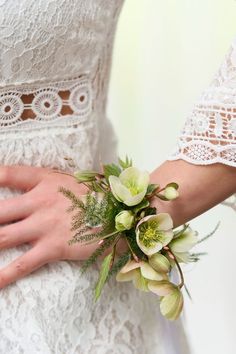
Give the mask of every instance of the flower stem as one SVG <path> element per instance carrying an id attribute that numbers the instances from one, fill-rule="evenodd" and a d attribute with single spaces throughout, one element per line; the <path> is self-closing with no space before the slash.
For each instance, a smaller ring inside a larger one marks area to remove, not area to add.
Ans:
<path id="1" fill-rule="evenodd" d="M 112 255 L 112 259 L 110 265 L 110 269 L 111 269 L 114 263 L 114 261 L 116 253 L 116 248 L 117 244 L 120 239 L 120 236 L 117 236 L 113 245 Z"/>
<path id="2" fill-rule="evenodd" d="M 64 174 L 69 176 L 75 178 L 75 176 L 69 173 L 62 171 L 53 170 L 48 173 L 55 173 Z"/>
<path id="3" fill-rule="evenodd" d="M 134 253 L 127 238 L 126 237 L 126 241 L 128 246 L 135 261 L 138 262 L 140 261 L 136 254 Z"/>
<path id="4" fill-rule="evenodd" d="M 169 247 L 165 246 L 167 247 L 164 247 L 164 248 L 168 253 L 171 259 L 173 259 L 178 269 L 180 275 L 181 281 L 181 283 L 177 286 L 180 288 L 181 288 L 185 285 L 184 276 L 181 268 L 178 261 L 177 261 L 176 257 Z"/>
<path id="5" fill-rule="evenodd" d="M 107 238 L 116 234 L 120 233 L 120 231 L 114 231 L 114 232 L 104 235 L 101 236 L 97 238 L 95 238 L 92 240 L 85 243 L 84 244 L 84 245 L 88 245 L 93 243 Z"/>

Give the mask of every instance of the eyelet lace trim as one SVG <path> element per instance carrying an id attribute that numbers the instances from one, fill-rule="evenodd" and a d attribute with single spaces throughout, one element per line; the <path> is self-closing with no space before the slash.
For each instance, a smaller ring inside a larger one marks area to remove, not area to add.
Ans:
<path id="1" fill-rule="evenodd" d="M 61 118 L 65 115 L 61 109 L 66 106 L 70 107 L 72 115 L 73 114 L 82 121 L 92 112 L 92 100 L 93 98 L 91 81 L 88 76 L 85 74 L 78 77 L 79 78 L 63 81 L 58 81 L 53 83 L 47 84 L 22 85 L 18 87 L 11 86 L 11 87 L 0 89 L 0 126 L 1 130 L 11 127 L 16 127 L 22 124 L 27 125 L 26 120 L 32 120 L 40 122 L 46 122 Z M 69 91 L 69 98 L 64 100 L 61 96 L 63 91 Z M 28 110 L 31 112 L 31 116 L 24 119 L 22 113 Z M 22 98 L 27 96 L 30 103 L 24 103 Z"/>

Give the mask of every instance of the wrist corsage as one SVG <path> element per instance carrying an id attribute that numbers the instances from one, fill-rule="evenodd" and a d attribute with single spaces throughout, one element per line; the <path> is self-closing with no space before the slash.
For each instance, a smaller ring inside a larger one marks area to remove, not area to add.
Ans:
<path id="1" fill-rule="evenodd" d="M 163 188 L 157 184 L 150 183 L 150 177 L 148 171 L 141 171 L 132 165 L 132 161 L 127 156 L 125 160 L 118 159 L 119 163 L 102 165 L 102 172 L 87 170 L 75 171 L 74 176 L 78 182 L 88 186 L 88 194 L 81 196 L 77 196 L 69 190 L 61 187 L 60 191 L 72 201 L 69 211 L 76 211 L 72 218 L 72 229 L 75 233 L 69 244 L 78 242 L 87 245 L 98 241 L 98 247 L 88 259 L 83 262 L 82 272 L 86 271 L 107 249 L 111 250 L 109 254 L 104 257 L 101 266 L 99 278 L 95 286 L 95 300 L 99 299 L 103 286 L 113 274 L 118 282 L 132 281 L 134 286 L 141 291 L 152 292 L 160 297 L 160 309 L 163 316 L 170 320 L 177 320 L 183 308 L 183 299 L 182 288 L 185 287 L 183 272 L 181 268 L 181 263 L 196 262 L 201 254 L 191 252 L 192 248 L 204 239 L 199 240 L 197 232 L 191 229 L 188 224 L 174 229 L 172 217 L 167 213 L 158 213 L 158 209 L 151 204 L 155 197 L 167 202 L 178 198 L 178 186 L 175 182 L 169 183 Z M 127 250 L 121 254 L 117 255 L 117 244 L 122 238 L 127 244 Z M 179 283 L 177 284 L 171 281 L 171 275 L 175 268 L 179 273 Z"/>

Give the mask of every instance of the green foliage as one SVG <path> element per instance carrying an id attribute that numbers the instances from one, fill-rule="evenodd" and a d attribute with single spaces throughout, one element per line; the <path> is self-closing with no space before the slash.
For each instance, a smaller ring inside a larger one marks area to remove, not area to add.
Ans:
<path id="1" fill-rule="evenodd" d="M 98 192 L 104 192 L 104 190 L 98 182 L 94 181 L 92 181 L 91 184 L 93 191 Z"/>
<path id="2" fill-rule="evenodd" d="M 112 275 L 113 275 L 118 273 L 121 269 L 129 260 L 131 256 L 130 253 L 129 249 L 128 251 L 119 256 L 118 260 L 113 265 L 108 275 L 107 281 Z"/>
<path id="3" fill-rule="evenodd" d="M 155 195 L 161 200 L 166 201 L 170 201 L 162 194 L 159 193 Z"/>
<path id="4" fill-rule="evenodd" d="M 156 207 L 149 207 L 145 209 L 145 216 L 151 215 L 155 215 L 157 212 L 157 211 Z"/>
<path id="5" fill-rule="evenodd" d="M 126 238 L 130 249 L 139 259 L 143 259 L 143 260 L 147 259 L 147 257 L 141 250 L 138 245 L 136 241 L 136 235 L 135 230 L 131 229 L 131 230 L 126 231 Z"/>
<path id="6" fill-rule="evenodd" d="M 109 182 L 109 176 L 112 175 L 119 177 L 117 176 L 119 176 L 121 172 L 121 168 L 117 165 L 113 163 L 111 164 L 103 165 L 104 173 L 105 177 L 107 182 Z"/>
<path id="7" fill-rule="evenodd" d="M 156 184 L 149 184 L 148 186 L 146 195 L 149 195 L 153 193 L 154 191 L 159 189 L 160 187 L 160 185 Z"/>
<path id="8" fill-rule="evenodd" d="M 72 204 L 68 211 L 72 211 L 78 208 L 82 210 L 85 210 L 85 206 L 83 202 L 78 198 L 76 196 L 72 191 L 63 187 L 59 187 L 58 191 L 64 194 L 64 196 L 68 198 L 71 202 Z"/>
<path id="9" fill-rule="evenodd" d="M 133 207 L 132 206 L 132 211 L 135 213 L 137 213 L 141 210 L 147 208 L 149 205 L 150 204 L 148 200 L 144 199 L 139 203 L 139 204 Z"/>
<path id="10" fill-rule="evenodd" d="M 184 284 L 184 288 L 190 300 L 192 301 L 192 297 L 190 292 L 187 286 L 185 285 L 187 284 Z"/>
<path id="11" fill-rule="evenodd" d="M 179 189 L 179 185 L 177 183 L 173 182 L 169 183 L 165 186 L 165 188 L 172 187 L 177 190 Z"/>
<path id="12" fill-rule="evenodd" d="M 198 245 L 199 244 L 206 241 L 207 240 L 212 236 L 213 236 L 218 229 L 220 225 L 220 222 L 218 222 L 218 223 L 214 229 L 214 230 L 204 237 L 198 241 Z"/>
<path id="13" fill-rule="evenodd" d="M 118 159 L 120 166 L 124 169 L 125 169 L 132 166 L 132 159 L 129 160 L 128 156 L 126 155 L 125 161 L 119 158 Z"/>
<path id="14" fill-rule="evenodd" d="M 102 289 L 106 281 L 111 265 L 113 257 L 113 252 L 112 252 L 109 254 L 104 258 L 102 263 L 98 281 L 95 287 L 95 300 L 97 301 L 101 294 Z"/>
<path id="15" fill-rule="evenodd" d="M 93 252 L 89 258 L 84 261 L 82 266 L 81 269 L 82 274 L 92 265 L 96 262 L 101 255 L 113 244 L 115 239 L 116 239 L 116 236 L 114 236 L 107 239 Z"/>
<path id="16" fill-rule="evenodd" d="M 180 230 L 178 227 L 178 229 L 174 231 L 174 237 L 172 238 L 176 238 L 180 236 L 188 229 L 189 225 L 190 224 L 184 224 L 184 225 L 180 227 Z"/>
<path id="17" fill-rule="evenodd" d="M 198 262 L 201 258 L 201 257 L 206 255 L 209 253 L 205 252 L 200 252 L 198 253 L 192 253 L 190 256 L 190 261 L 193 262 Z"/>

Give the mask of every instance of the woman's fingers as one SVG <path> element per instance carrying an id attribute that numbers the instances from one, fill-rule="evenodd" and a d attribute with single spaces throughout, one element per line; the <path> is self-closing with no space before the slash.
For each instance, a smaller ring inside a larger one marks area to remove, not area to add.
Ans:
<path id="1" fill-rule="evenodd" d="M 31 189 L 37 185 L 52 169 L 48 169 L 39 167 L 35 167 L 23 165 L 13 165 L 9 166 L 0 166 L 0 187 L 7 187 L 27 191 Z"/>
<path id="2" fill-rule="evenodd" d="M 34 197 L 30 192 L 26 193 L 18 196 L 3 200 L 0 200 L 0 224 L 2 224 L 22 219 L 28 217 L 32 212 L 33 207 L 34 203 Z"/>
<path id="3" fill-rule="evenodd" d="M 26 276 L 50 261 L 46 255 L 46 251 L 45 246 L 39 245 L 41 244 L 37 244 L 31 248 L 31 249 L 2 269 L 0 269 L 0 289 Z"/>
<path id="4" fill-rule="evenodd" d="M 9 248 L 15 247 L 24 243 L 27 243 L 35 241 L 40 231 L 35 228 L 35 220 L 32 216 L 21 221 L 4 226 L 0 228 L 0 250 L 4 249 Z"/>

